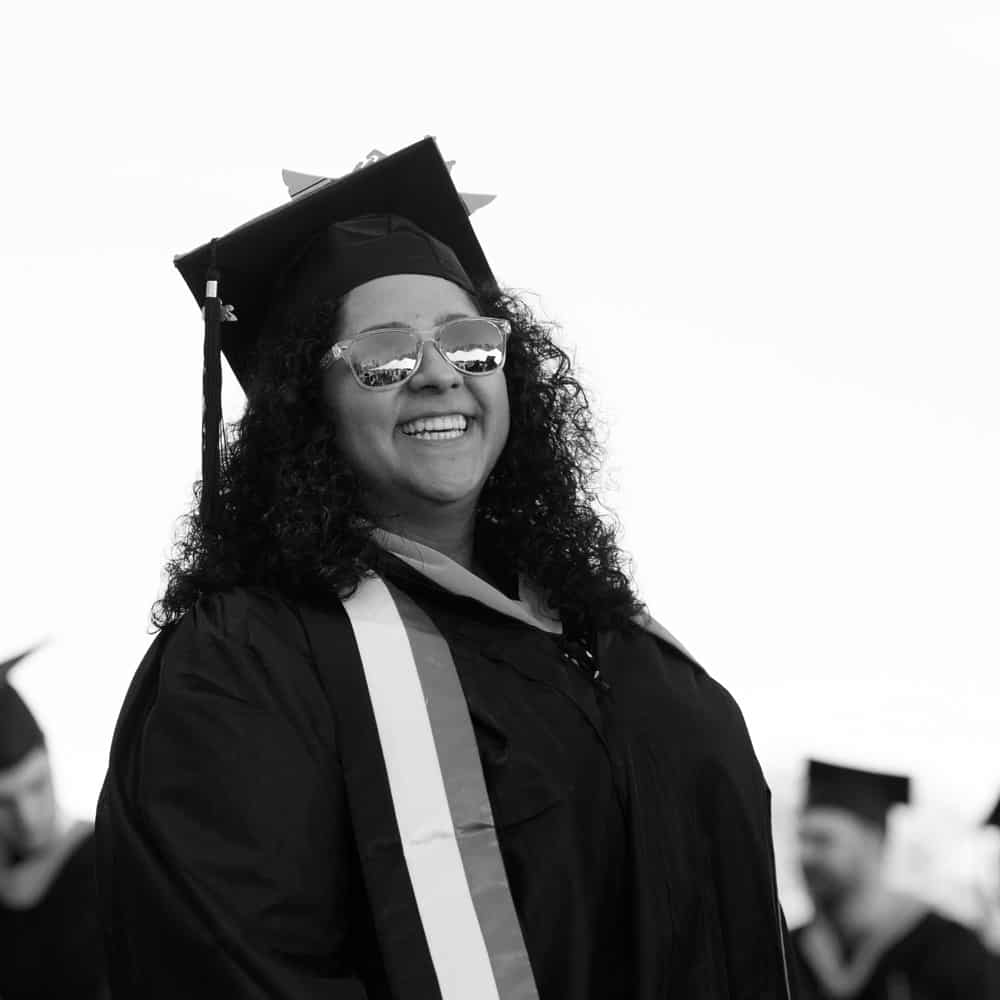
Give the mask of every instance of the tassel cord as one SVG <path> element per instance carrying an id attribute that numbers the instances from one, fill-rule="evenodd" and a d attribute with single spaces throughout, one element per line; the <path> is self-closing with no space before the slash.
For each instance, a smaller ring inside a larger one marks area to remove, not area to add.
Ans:
<path id="1" fill-rule="evenodd" d="M 222 426 L 221 388 L 222 384 L 221 355 L 221 333 L 222 311 L 219 285 L 220 281 L 216 260 L 215 242 L 213 240 L 211 263 L 206 275 L 206 290 L 204 306 L 203 406 L 202 439 L 202 483 L 200 513 L 203 525 L 213 524 L 218 514 Z"/>

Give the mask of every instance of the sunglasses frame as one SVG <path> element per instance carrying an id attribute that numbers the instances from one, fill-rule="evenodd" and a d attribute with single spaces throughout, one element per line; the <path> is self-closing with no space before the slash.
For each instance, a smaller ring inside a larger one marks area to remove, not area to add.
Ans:
<path id="1" fill-rule="evenodd" d="M 453 318 L 433 328 L 421 330 L 398 327 L 383 327 L 370 330 L 354 338 L 345 339 L 334 344 L 322 355 L 319 363 L 321 370 L 325 371 L 338 361 L 344 360 L 358 385 L 367 391 L 385 391 L 398 388 L 408 382 L 421 367 L 425 344 L 432 343 L 444 361 L 464 377 L 482 377 L 494 374 L 503 369 L 507 358 L 507 340 L 512 329 L 509 320 L 492 317 L 469 316 Z M 400 380 L 384 385 L 373 386 L 363 383 L 348 355 L 353 345 L 375 335 L 387 333 L 402 334 L 411 337 L 417 344 L 416 362 L 411 370 Z M 448 359 L 440 345 L 440 335 L 448 326 L 469 321 L 481 321 L 490 323 L 501 336 L 502 358 L 497 368 L 487 372 L 468 372 Z"/>

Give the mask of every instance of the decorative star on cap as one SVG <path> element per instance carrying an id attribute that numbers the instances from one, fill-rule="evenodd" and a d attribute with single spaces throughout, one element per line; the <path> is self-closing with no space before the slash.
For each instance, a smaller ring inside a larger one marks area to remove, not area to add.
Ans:
<path id="1" fill-rule="evenodd" d="M 330 178 L 282 169 L 282 177 L 292 199 L 296 198 L 322 183 L 340 178 Z M 459 193 L 469 215 L 493 201 L 496 196 L 491 194 Z M 355 165 L 354 171 L 360 170 L 384 158 L 386 154 L 374 148 L 366 157 Z M 445 161 L 449 171 L 453 168 L 455 161 Z"/>
<path id="2" fill-rule="evenodd" d="M 6 683 L 9 672 L 22 661 L 42 647 L 48 641 L 43 639 L 17 654 L 0 661 L 0 685 Z"/>

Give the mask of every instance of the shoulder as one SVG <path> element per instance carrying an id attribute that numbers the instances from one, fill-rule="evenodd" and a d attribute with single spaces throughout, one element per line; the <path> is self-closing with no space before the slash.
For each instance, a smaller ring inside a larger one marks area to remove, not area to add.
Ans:
<path id="1" fill-rule="evenodd" d="M 714 729 L 746 731 L 742 713 L 731 693 L 672 638 L 636 623 L 630 623 L 627 628 L 600 636 L 599 648 L 612 667 L 616 681 L 625 691 L 648 699 L 648 707 L 661 712 L 668 708 L 698 720 L 703 725 Z"/>
<path id="2" fill-rule="evenodd" d="M 191 719 L 202 714 L 208 716 L 225 707 L 231 712 L 261 711 L 313 716 L 323 708 L 324 692 L 303 608 L 271 589 L 242 587 L 205 596 L 178 621 L 160 632 L 138 670 L 124 708 L 129 718 L 138 721 L 151 711 Z M 345 637 L 336 620 L 344 615 L 340 603 L 333 599 L 321 612 L 323 620 L 334 623 L 327 636 Z"/>
<path id="3" fill-rule="evenodd" d="M 924 917 L 904 940 L 897 945 L 897 953 L 900 963 L 918 970 L 930 993 L 944 997 L 960 997 L 964 1000 L 977 1000 L 992 995 L 988 986 L 991 975 L 989 954 L 977 935 L 966 927 L 938 913 L 930 912 Z"/>
<path id="4" fill-rule="evenodd" d="M 294 606 L 274 590 L 256 587 L 238 587 L 204 596 L 178 622 L 163 631 L 167 638 L 166 647 L 174 650 L 221 642 L 250 645 L 276 638 L 292 643 L 301 630 Z"/>
<path id="5" fill-rule="evenodd" d="M 257 588 L 236 588 L 205 596 L 176 623 L 163 631 L 150 650 L 154 666 L 159 676 L 158 701 L 194 689 L 207 693 L 206 685 L 212 685 L 217 694 L 225 690 L 248 698 L 253 688 L 266 689 L 268 676 L 280 662 L 284 671 L 294 670 L 295 664 L 308 658 L 308 648 L 301 625 L 292 607 L 275 592 Z"/>
<path id="6" fill-rule="evenodd" d="M 268 588 L 240 587 L 204 597 L 163 635 L 162 658 L 168 664 L 182 661 L 189 666 L 196 663 L 217 669 L 220 662 L 227 659 L 227 654 L 241 652 L 263 664 L 277 658 L 284 662 L 311 658 L 309 631 L 305 625 L 306 607 Z M 327 607 L 310 611 L 312 615 L 322 614 L 327 620 L 343 616 L 342 605 L 332 598 Z"/>
<path id="7" fill-rule="evenodd" d="M 113 793 L 146 806 L 166 802 L 184 782 L 217 792 L 229 782 L 245 781 L 248 793 L 262 790 L 258 776 L 279 773 L 294 783 L 294 771 L 304 772 L 315 762 L 323 768 L 335 766 L 333 707 L 298 607 L 275 592 L 256 588 L 238 588 L 204 597 L 177 622 L 161 631 L 139 666 L 122 706 L 112 744 L 109 778 Z"/>
<path id="8" fill-rule="evenodd" d="M 914 930 L 912 936 L 919 945 L 922 950 L 949 956 L 975 958 L 985 955 L 985 948 L 978 936 L 967 927 L 939 913 L 932 911 L 923 918 Z"/>
<path id="9" fill-rule="evenodd" d="M 724 785 L 741 786 L 763 795 L 763 802 L 769 794 L 741 709 L 729 691 L 680 648 L 634 625 L 603 638 L 601 665 L 612 687 L 619 720 L 632 739 L 640 741 L 703 788 Z"/>

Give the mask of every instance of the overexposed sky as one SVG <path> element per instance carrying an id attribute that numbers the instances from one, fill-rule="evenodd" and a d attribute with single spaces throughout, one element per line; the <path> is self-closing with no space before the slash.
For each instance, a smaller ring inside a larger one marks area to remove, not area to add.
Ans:
<path id="1" fill-rule="evenodd" d="M 498 194 L 473 220 L 496 273 L 561 325 L 603 417 L 609 444 L 607 502 L 619 513 L 642 592 L 655 613 L 740 700 L 775 792 L 787 796 L 805 755 L 912 772 L 919 799 L 976 819 L 1000 792 L 1000 527 L 1000 401 L 1000 237 L 1000 13 L 985 1 L 610 4 L 589 14 L 570 4 L 301 5 L 280 15 L 240 4 L 21 5 L 0 40 L 4 108 L 0 269 L 5 317 L 4 390 L 0 395 L 4 466 L 1 656 L 47 634 L 50 644 L 16 678 L 49 730 L 64 799 L 74 813 L 92 812 L 118 707 L 147 642 L 147 618 L 173 530 L 199 469 L 200 318 L 170 259 L 284 200 L 280 168 L 342 174 L 374 147 L 388 152 L 433 133 L 464 189 Z M 239 415 L 240 393 L 230 385 L 228 417 Z"/>

